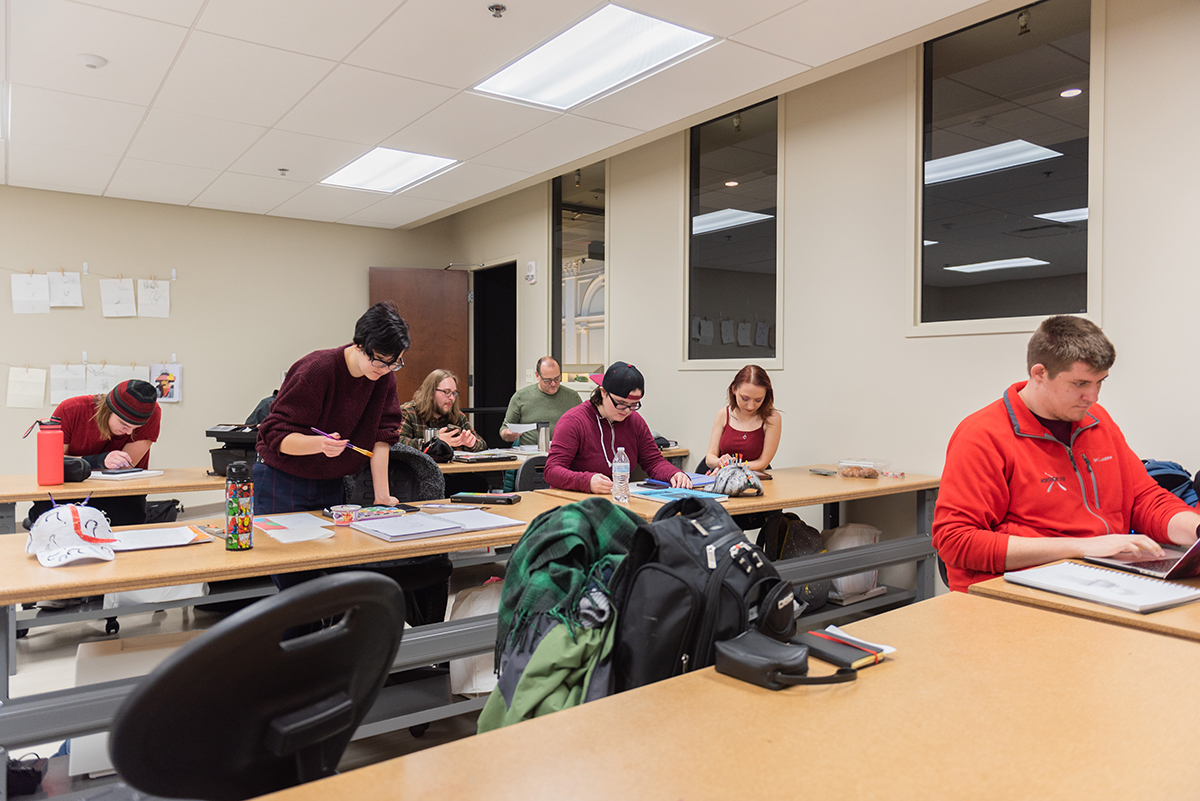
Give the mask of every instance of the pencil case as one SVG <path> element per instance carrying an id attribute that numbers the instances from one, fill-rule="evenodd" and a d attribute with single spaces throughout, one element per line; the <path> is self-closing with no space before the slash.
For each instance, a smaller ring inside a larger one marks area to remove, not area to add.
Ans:
<path id="1" fill-rule="evenodd" d="M 808 678 L 808 650 L 806 646 L 781 642 L 752 629 L 746 631 L 732 639 L 716 643 L 716 671 L 740 680 L 773 690 L 779 690 L 789 686 L 839 683 L 857 680 L 857 671 L 840 667 L 834 675 Z"/>

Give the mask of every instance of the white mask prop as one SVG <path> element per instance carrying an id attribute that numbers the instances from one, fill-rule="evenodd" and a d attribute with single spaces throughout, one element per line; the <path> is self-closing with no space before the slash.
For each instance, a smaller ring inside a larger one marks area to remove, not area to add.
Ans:
<path id="1" fill-rule="evenodd" d="M 117 541 L 106 516 L 100 510 L 80 504 L 60 504 L 41 515 L 33 525 L 27 537 L 26 552 L 36 554 L 39 562 L 45 567 L 57 567 L 82 559 L 114 560 L 114 552 L 109 544 Z"/>

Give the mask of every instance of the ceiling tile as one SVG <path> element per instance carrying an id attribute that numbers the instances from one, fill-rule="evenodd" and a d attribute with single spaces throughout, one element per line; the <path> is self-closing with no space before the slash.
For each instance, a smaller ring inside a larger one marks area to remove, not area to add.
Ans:
<path id="1" fill-rule="evenodd" d="M 436 200 L 451 203 L 464 202 L 516 183 L 523 179 L 530 177 L 531 173 L 512 170 L 472 163 L 464 163 L 437 177 L 421 184 L 403 193 L 407 197 Z"/>
<path id="2" fill-rule="evenodd" d="M 321 181 L 368 150 L 362 145 L 278 130 L 272 130 L 256 143 L 231 167 L 231 171 L 273 178 L 280 178 L 279 168 L 287 169 L 286 179 L 311 183 Z"/>
<path id="3" fill-rule="evenodd" d="M 642 131 L 573 116 L 568 114 L 481 155 L 472 161 L 482 164 L 535 173 L 552 170 L 638 135 Z"/>
<path id="4" fill-rule="evenodd" d="M 394 135 L 383 141 L 381 145 L 412 152 L 464 160 L 470 159 L 482 152 L 529 131 L 561 115 L 560 112 L 537 108 L 466 92 L 462 92 Z"/>
<path id="5" fill-rule="evenodd" d="M 909 0 L 903 3 L 881 2 L 877 0 L 809 0 L 731 38 L 737 41 L 806 64 L 817 66 L 888 40 L 979 4 L 981 0 Z"/>
<path id="6" fill-rule="evenodd" d="M 157 107 L 256 125 L 271 126 L 318 83 L 334 66 L 333 62 L 195 31 L 191 36 L 166 81 L 156 102 Z"/>
<path id="7" fill-rule="evenodd" d="M 81 3 L 123 13 L 182 26 L 192 26 L 205 0 L 76 0 Z"/>
<path id="8" fill-rule="evenodd" d="M 142 106 L 81 96 L 20 85 L 11 86 L 11 118 L 15 127 L 6 131 L 6 136 L 15 137 L 17 141 L 34 142 L 46 146 L 117 156 L 121 156 L 126 150 L 146 112 Z"/>
<path id="9" fill-rule="evenodd" d="M 410 0 L 347 59 L 347 63 L 461 89 L 473 86 L 486 77 L 570 26 L 604 4 L 595 0 L 526 0 L 512 4 L 499 20 L 487 11 L 487 2 L 465 3 L 442 0 Z"/>
<path id="10" fill-rule="evenodd" d="M 193 206 L 242 212 L 264 214 L 304 190 L 305 184 L 295 181 L 226 172 L 222 174 L 192 202 Z"/>
<path id="11" fill-rule="evenodd" d="M 386 196 L 376 193 L 316 185 L 309 187 L 271 211 L 271 215 L 333 222 L 360 211 L 370 205 L 377 203 Z"/>
<path id="12" fill-rule="evenodd" d="M 445 87 L 342 64 L 307 96 L 278 123 L 279 129 L 372 145 L 376 144 L 451 98 L 456 91 Z"/>
<path id="13" fill-rule="evenodd" d="M 152 110 L 138 132 L 128 153 L 129 157 L 150 161 L 222 170 L 228 167 L 265 133 L 265 128 L 220 120 L 156 108 Z"/>
<path id="14" fill-rule="evenodd" d="M 798 4 L 805 0 L 743 0 L 739 2 L 697 2 L 693 0 L 622 0 L 618 4 L 625 8 L 706 34 L 722 37 L 727 37 L 746 29 Z"/>
<path id="15" fill-rule="evenodd" d="M 25 142 L 20 143 L 8 142 L 8 185 L 93 195 L 101 194 L 116 168 L 119 157 L 43 145 L 39 143 Z"/>
<path id="16" fill-rule="evenodd" d="M 579 116 L 651 130 L 704 111 L 731 98 L 735 98 L 807 70 L 804 65 L 735 43 L 725 41 L 644 80 L 575 110 Z"/>
<path id="17" fill-rule="evenodd" d="M 393 228 L 410 223 L 448 208 L 453 204 L 435 200 L 416 198 L 403 195 L 395 195 L 362 211 L 349 215 L 341 221 L 373 226 Z"/>
<path id="18" fill-rule="evenodd" d="M 112 197 L 175 204 L 188 204 L 221 173 L 217 170 L 125 158 L 120 164 L 104 195 Z"/>
<path id="19" fill-rule="evenodd" d="M 117 101 L 149 105 L 179 49 L 186 32 L 184 28 L 61 0 L 10 0 L 9 58 L 11 82 Z M 99 55 L 109 60 L 106 67 L 88 70 L 76 57 L 84 53 Z"/>
<path id="20" fill-rule="evenodd" d="M 401 4 L 403 0 L 357 0 L 353 2 L 330 2 L 322 0 L 209 0 L 196 29 L 337 61 L 343 59 Z"/>

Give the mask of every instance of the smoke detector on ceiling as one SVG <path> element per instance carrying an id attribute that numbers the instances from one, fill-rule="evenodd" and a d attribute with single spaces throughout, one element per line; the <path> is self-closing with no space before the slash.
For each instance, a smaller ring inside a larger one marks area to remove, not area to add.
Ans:
<path id="1" fill-rule="evenodd" d="M 95 54 L 85 54 L 77 54 L 77 58 L 87 69 L 98 69 L 102 68 L 108 64 L 107 59 Z"/>

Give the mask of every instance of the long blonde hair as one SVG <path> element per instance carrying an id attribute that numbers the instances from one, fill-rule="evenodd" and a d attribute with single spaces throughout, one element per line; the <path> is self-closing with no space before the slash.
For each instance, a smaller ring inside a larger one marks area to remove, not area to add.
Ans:
<path id="1" fill-rule="evenodd" d="M 454 379 L 456 390 L 459 385 L 458 377 L 451 371 L 443 369 L 437 369 L 429 373 L 415 393 L 412 399 L 420 419 L 424 422 L 432 421 L 440 416 L 434 396 L 438 385 L 447 378 Z M 457 395 L 447 416 L 452 422 L 457 420 L 461 412 Z"/>
<path id="2" fill-rule="evenodd" d="M 112 440 L 113 434 L 109 422 L 114 412 L 110 404 L 108 403 L 107 394 L 98 394 L 94 396 L 95 400 L 95 409 L 93 417 L 93 421 L 96 425 L 99 431 L 101 438 L 105 440 Z"/>

